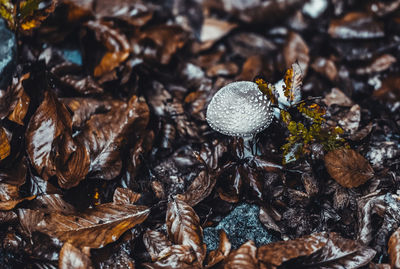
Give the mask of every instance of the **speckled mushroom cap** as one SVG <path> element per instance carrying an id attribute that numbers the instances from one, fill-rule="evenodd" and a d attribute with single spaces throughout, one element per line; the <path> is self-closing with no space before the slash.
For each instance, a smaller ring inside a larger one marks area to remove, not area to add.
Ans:
<path id="1" fill-rule="evenodd" d="M 249 137 L 254 135 L 268 127 L 272 121 L 273 115 L 268 98 L 258 88 L 256 83 L 248 81 L 237 81 L 229 84 L 220 89 L 213 97 L 207 109 L 206 117 L 209 124 L 213 129 L 223 134 L 231 136 Z"/>

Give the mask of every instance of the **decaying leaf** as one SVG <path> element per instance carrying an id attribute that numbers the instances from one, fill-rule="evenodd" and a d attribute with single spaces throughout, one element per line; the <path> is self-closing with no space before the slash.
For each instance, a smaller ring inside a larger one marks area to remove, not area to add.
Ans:
<path id="1" fill-rule="evenodd" d="M 294 32 L 290 32 L 288 35 L 285 46 L 284 45 L 283 51 L 286 67 L 293 67 L 292 64 L 297 62 L 299 66 L 301 76 L 306 76 L 310 59 L 308 46 L 300 35 Z M 295 74 L 297 73 L 292 73 Z"/>
<path id="2" fill-rule="evenodd" d="M 296 102 L 301 99 L 301 91 L 302 81 L 303 77 L 302 72 L 300 65 L 296 62 L 291 65 L 291 66 L 286 72 L 284 79 L 285 86 L 284 87 L 284 94 L 288 100 L 290 102 L 288 103 Z"/>
<path id="3" fill-rule="evenodd" d="M 201 265 L 203 261 L 206 253 L 206 247 L 203 241 L 203 230 L 200 224 L 200 219 L 196 213 L 188 204 L 181 200 L 177 198 L 173 198 L 168 204 L 166 219 L 167 228 L 168 236 L 172 242 L 178 245 L 188 246 L 192 248 L 196 254 L 197 260 Z"/>
<path id="4" fill-rule="evenodd" d="M 124 232 L 138 224 L 142 223 L 147 217 L 149 213 L 149 209 L 144 206 L 128 205 L 130 204 L 118 205 L 109 203 L 99 205 L 92 209 L 89 209 L 82 213 L 70 215 L 67 215 L 60 212 L 56 212 L 44 215 L 43 212 L 25 209 L 20 209 L 20 217 L 21 221 L 26 223 L 27 230 L 34 231 L 39 231 L 56 238 L 64 242 L 68 242 L 78 248 L 82 247 L 99 248 L 117 240 Z"/>
<path id="5" fill-rule="evenodd" d="M 256 269 L 258 268 L 257 264 L 257 256 L 256 258 L 257 248 L 253 241 L 248 241 L 239 248 L 239 249 L 232 251 L 226 259 L 224 268 L 229 269 L 243 268 Z"/>
<path id="6" fill-rule="evenodd" d="M 390 260 L 390 264 L 392 269 L 396 269 L 400 268 L 400 228 L 399 228 L 391 235 L 388 244 L 388 251 Z"/>
<path id="7" fill-rule="evenodd" d="M 84 144 L 90 155 L 90 162 L 89 177 L 94 177 L 104 179 L 113 179 L 120 173 L 122 166 L 121 153 L 120 151 L 127 142 L 126 137 L 129 136 L 140 135 L 147 125 L 149 118 L 149 110 L 147 104 L 140 98 L 133 96 L 130 100 L 104 114 L 97 114 L 92 116 L 87 122 L 83 130 L 76 138 Z"/>
<path id="8" fill-rule="evenodd" d="M 323 233 L 316 233 L 311 235 L 296 239 L 287 241 L 282 241 L 273 243 L 259 247 L 257 251 L 257 256 L 258 260 L 268 265 L 280 266 L 283 263 L 292 259 L 304 256 L 308 256 L 316 252 L 321 249 L 327 244 L 328 240 L 327 235 Z"/>
<path id="9" fill-rule="evenodd" d="M 21 125 L 24 125 L 23 121 L 28 110 L 30 101 L 30 98 L 26 93 L 23 88 L 22 82 L 30 77 L 30 73 L 26 73 L 18 80 L 18 84 L 11 86 L 14 87 L 13 92 L 14 93 L 16 93 L 15 96 L 17 98 L 16 103 L 11 104 L 11 109 L 12 109 L 9 115 L 8 114 L 8 119 L 17 123 Z"/>
<path id="10" fill-rule="evenodd" d="M 37 196 L 32 196 L 21 198 L 18 192 L 18 186 L 9 184 L 1 183 L 0 184 L 0 210 L 10 210 L 14 208 L 15 206 L 23 201 L 28 200 L 32 200 Z"/>
<path id="11" fill-rule="evenodd" d="M 118 204 L 133 204 L 142 196 L 138 193 L 136 193 L 131 190 L 126 188 L 122 188 L 118 187 L 115 191 L 113 197 L 113 203 Z"/>
<path id="12" fill-rule="evenodd" d="M 325 155 L 325 165 L 329 174 L 333 178 L 340 184 L 345 187 L 350 188 L 357 187 L 365 183 L 366 181 L 374 176 L 374 172 L 372 168 L 366 159 L 356 151 L 352 149 L 338 149 L 332 151 Z"/>
<path id="13" fill-rule="evenodd" d="M 193 181 L 186 191 L 182 194 L 178 194 L 176 197 L 181 200 L 185 202 L 190 206 L 194 206 L 210 195 L 216 183 L 216 179 L 215 176 L 209 174 L 208 170 L 202 170 L 198 175 Z"/>
<path id="14" fill-rule="evenodd" d="M 210 251 L 210 252 L 207 257 L 206 262 L 206 268 L 210 268 L 224 260 L 229 254 L 231 250 L 231 244 L 225 231 L 220 229 L 219 234 L 219 244 L 217 249 L 215 250 Z"/>
<path id="15" fill-rule="evenodd" d="M 191 246 L 185 245 L 173 245 L 166 248 L 159 254 L 160 258 L 154 263 L 148 263 L 144 264 L 145 268 L 154 269 L 170 268 L 174 268 L 191 269 L 191 268 L 198 269 L 202 268 L 201 264 L 199 264 L 196 257 L 196 253 Z"/>
<path id="16" fill-rule="evenodd" d="M 152 230 L 149 230 L 144 233 L 143 237 L 143 241 L 148 253 L 149 253 L 153 261 L 158 260 L 156 259 L 160 258 L 160 253 L 165 249 L 171 246 L 172 246 L 172 244 L 164 234 L 160 232 Z"/>
<path id="17" fill-rule="evenodd" d="M 4 159 L 10 155 L 11 149 L 10 145 L 6 132 L 3 127 L 0 126 L 0 161 Z"/>
<path id="18" fill-rule="evenodd" d="M 59 261 L 58 265 L 60 269 L 92 269 L 94 268 L 90 259 L 90 253 L 88 248 L 86 253 L 85 249 L 83 250 L 79 249 L 70 243 L 66 242 L 61 249 L 59 256 Z"/>

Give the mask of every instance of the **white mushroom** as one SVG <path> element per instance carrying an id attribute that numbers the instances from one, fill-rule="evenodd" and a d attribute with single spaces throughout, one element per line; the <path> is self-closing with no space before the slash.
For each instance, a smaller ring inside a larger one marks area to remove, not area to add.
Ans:
<path id="1" fill-rule="evenodd" d="M 237 81 L 229 84 L 220 89 L 213 97 L 208 107 L 206 117 L 209 124 L 213 129 L 225 135 L 249 138 L 260 132 L 269 126 L 273 118 L 272 108 L 271 108 L 269 99 L 258 88 L 256 83 L 248 81 Z"/>

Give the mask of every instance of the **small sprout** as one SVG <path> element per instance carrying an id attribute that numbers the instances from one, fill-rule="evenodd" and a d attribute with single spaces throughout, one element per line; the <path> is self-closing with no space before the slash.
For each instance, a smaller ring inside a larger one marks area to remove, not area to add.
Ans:
<path id="1" fill-rule="evenodd" d="M 228 84 L 219 90 L 213 97 L 208 107 L 206 117 L 209 124 L 213 129 L 225 135 L 249 138 L 260 132 L 269 126 L 272 121 L 273 117 L 270 100 L 259 89 L 256 83 L 248 81 L 240 81 Z"/>

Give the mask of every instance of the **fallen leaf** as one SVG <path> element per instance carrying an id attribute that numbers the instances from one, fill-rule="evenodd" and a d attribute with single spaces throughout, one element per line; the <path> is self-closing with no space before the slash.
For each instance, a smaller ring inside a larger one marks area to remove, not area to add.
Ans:
<path id="1" fill-rule="evenodd" d="M 118 187 L 115 191 L 113 197 L 113 203 L 118 204 L 134 204 L 141 196 L 141 194 L 133 192 L 132 190 L 126 188 L 122 188 Z"/>
<path id="2" fill-rule="evenodd" d="M 311 235 L 287 241 L 281 241 L 262 246 L 258 248 L 257 252 L 257 256 L 258 260 L 264 263 L 268 266 L 269 265 L 279 266 L 283 263 L 296 258 L 304 256 L 308 256 L 320 250 L 327 244 L 328 240 L 328 236 L 324 233 L 316 233 Z"/>
<path id="3" fill-rule="evenodd" d="M 383 28 L 381 23 L 376 22 L 373 17 L 366 13 L 358 12 L 350 12 L 342 18 L 331 20 L 328 31 L 329 35 L 333 38 L 344 39 L 364 39 L 379 38 L 384 36 Z"/>
<path id="4" fill-rule="evenodd" d="M 390 264 L 392 269 L 399 269 L 400 267 L 400 229 L 397 229 L 390 237 L 388 244 L 388 251 L 390 260 Z"/>
<path id="5" fill-rule="evenodd" d="M 17 100 L 16 104 L 13 106 L 11 111 L 9 115 L 8 114 L 8 119 L 17 123 L 21 125 L 24 125 L 23 121 L 27 112 L 29 107 L 30 99 L 28 95 L 26 93 L 23 88 L 22 82 L 30 77 L 29 73 L 22 75 L 21 77 L 18 82 L 18 83 L 12 91 L 16 93 L 15 98 L 16 96 Z"/>
<path id="6" fill-rule="evenodd" d="M 169 238 L 174 244 L 187 246 L 191 247 L 196 254 L 197 260 L 201 265 L 203 261 L 206 253 L 206 246 L 203 242 L 203 230 L 200 224 L 200 219 L 196 213 L 188 204 L 178 198 L 174 198 L 168 203 L 168 207 L 166 217 L 167 230 Z"/>
<path id="7" fill-rule="evenodd" d="M 291 74 L 295 75 L 300 72 L 301 77 L 305 77 L 307 73 L 310 59 L 309 54 L 309 49 L 307 45 L 300 35 L 294 32 L 289 32 L 286 42 L 283 49 L 283 53 L 285 61 L 286 67 L 293 67 L 292 64 L 297 62 L 299 67 L 297 71 Z"/>
<path id="8" fill-rule="evenodd" d="M 160 232 L 152 230 L 148 230 L 144 233 L 143 237 L 143 241 L 147 251 L 150 255 L 153 261 L 157 261 L 160 257 L 160 253 L 169 247 L 173 245 L 172 244 L 164 234 Z"/>
<path id="9" fill-rule="evenodd" d="M 332 60 L 321 57 L 319 57 L 315 59 L 311 66 L 315 71 L 323 75 L 329 79 L 329 80 L 334 81 L 337 79 L 338 72 L 335 64 Z"/>
<path id="10" fill-rule="evenodd" d="M 231 250 L 231 244 L 225 231 L 220 229 L 219 234 L 219 244 L 217 249 L 215 250 L 210 251 L 206 259 L 206 264 L 205 268 L 210 268 L 224 260 L 226 258 L 227 258 Z"/>
<path id="11" fill-rule="evenodd" d="M 105 45 L 108 51 L 105 53 L 100 62 L 94 69 L 94 77 L 100 77 L 112 71 L 128 58 L 130 52 L 130 48 L 129 43 L 125 36 L 117 30 L 112 28 L 106 24 L 100 21 L 90 21 L 86 23 L 87 27 L 95 32 L 97 39 Z"/>
<path id="12" fill-rule="evenodd" d="M 59 254 L 59 261 L 58 265 L 60 269 L 92 269 L 94 268 L 90 259 L 90 254 L 89 250 L 87 253 L 83 250 L 81 250 L 77 248 L 70 243 L 66 242 L 61 249 L 60 253 Z"/>
<path id="13" fill-rule="evenodd" d="M 82 132 L 77 135 L 76 139 L 85 145 L 86 149 L 89 151 L 90 159 L 89 177 L 93 177 L 110 180 L 119 175 L 122 167 L 121 155 L 120 151 L 127 142 L 126 137 L 133 137 L 134 134 L 139 135 L 144 131 L 149 119 L 149 110 L 147 104 L 140 98 L 133 96 L 127 103 L 123 103 L 122 105 L 111 110 L 107 113 L 93 115 L 87 122 Z"/>
<path id="14" fill-rule="evenodd" d="M 242 268 L 257 269 L 258 267 L 257 256 L 256 258 L 257 248 L 253 241 L 249 241 L 244 244 L 238 249 L 231 252 L 225 261 L 224 269 L 231 269 Z"/>
<path id="15" fill-rule="evenodd" d="M 206 72 L 208 77 L 227 76 L 232 76 L 238 73 L 239 69 L 237 65 L 233 62 L 225 62 L 227 63 L 222 63 L 214 65 L 207 70 L 207 72 Z"/>
<path id="16" fill-rule="evenodd" d="M 19 194 L 19 190 L 18 186 L 9 184 L 1 183 L 0 184 L 0 210 L 4 210 L 5 211 L 13 209 L 15 206 L 23 201 L 28 200 L 32 200 L 37 196 L 32 196 L 21 198 Z"/>
<path id="17" fill-rule="evenodd" d="M 332 151 L 325 155 L 325 165 L 330 176 L 334 179 L 341 185 L 344 187 L 349 188 L 357 187 L 365 183 L 366 181 L 374 176 L 374 172 L 372 168 L 366 159 L 356 151 L 352 149 L 337 149 Z"/>
<path id="18" fill-rule="evenodd" d="M 360 105 L 356 104 L 354 105 L 353 105 L 345 116 L 338 121 L 340 125 L 344 130 L 352 135 L 358 130 L 361 119 L 361 110 Z"/>
<path id="19" fill-rule="evenodd" d="M 145 268 L 154 269 L 170 268 L 195 269 L 199 269 L 203 267 L 199 264 L 196 258 L 196 253 L 191 246 L 185 245 L 174 245 L 166 248 L 159 254 L 160 258 L 154 263 L 145 263 L 144 266 Z"/>
<path id="20" fill-rule="evenodd" d="M 38 231 L 59 239 L 64 242 L 68 242 L 78 248 L 86 246 L 92 248 L 100 248 L 108 244 L 117 240 L 124 232 L 141 223 L 146 219 L 150 211 L 147 207 L 127 204 L 122 205 L 118 205 L 111 203 L 102 204 L 78 214 L 69 215 L 59 212 L 55 212 L 45 215 L 43 212 L 25 209 L 19 211 L 21 222 L 26 222 L 25 226 L 31 231 Z"/>
<path id="21" fill-rule="evenodd" d="M 328 233 L 328 241 L 325 246 L 321 250 L 306 257 L 293 260 L 293 264 L 310 268 L 316 267 L 321 268 L 341 268 L 352 269 L 361 267 L 368 264 L 374 257 L 376 253 L 376 251 L 353 240 L 342 238 L 336 233 Z"/>
<path id="22" fill-rule="evenodd" d="M 3 127 L 0 126 L 0 161 L 4 159 L 10 155 L 11 149 L 10 145 L 6 132 Z"/>
<path id="23" fill-rule="evenodd" d="M 369 65 L 361 67 L 356 70 L 356 74 L 361 75 L 375 73 L 381 72 L 386 70 L 390 68 L 397 60 L 395 57 L 389 54 L 385 54 L 378 57 L 372 61 Z"/>
<path id="24" fill-rule="evenodd" d="M 87 174 L 89 167 L 89 157 L 85 147 L 78 141 L 72 138 L 72 127 L 71 116 L 65 106 L 50 92 L 45 92 L 44 100 L 31 118 L 27 128 L 26 134 L 27 148 L 28 156 L 32 164 L 42 178 L 47 180 L 52 176 L 57 175 L 58 181 L 61 187 L 66 188 L 70 188 L 77 185 Z"/>
<path id="25" fill-rule="evenodd" d="M 237 24 L 231 23 L 227 21 L 223 20 L 219 20 L 214 18 L 205 18 L 201 29 L 200 40 L 203 44 L 201 45 L 201 49 L 204 50 L 210 48 L 215 42 L 219 40 L 226 35 L 231 31 L 237 27 Z"/>
<path id="26" fill-rule="evenodd" d="M 210 195 L 213 190 L 216 183 L 216 178 L 212 175 L 210 175 L 208 171 L 204 170 L 203 169 L 193 181 L 184 193 L 176 195 L 177 198 L 185 202 L 190 206 L 194 206 Z"/>
<path id="27" fill-rule="evenodd" d="M 332 88 L 331 92 L 324 97 L 323 101 L 326 105 L 331 106 L 335 104 L 341 106 L 349 107 L 354 105 L 353 104 L 352 100 L 343 93 L 340 89 L 336 88 Z"/>

